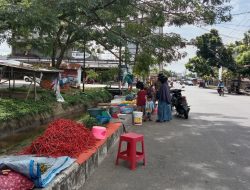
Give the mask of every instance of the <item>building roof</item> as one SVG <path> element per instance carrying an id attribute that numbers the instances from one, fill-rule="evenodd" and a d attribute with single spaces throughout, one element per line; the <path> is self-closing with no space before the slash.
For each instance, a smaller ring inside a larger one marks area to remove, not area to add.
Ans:
<path id="1" fill-rule="evenodd" d="M 55 69 L 51 69 L 36 67 L 30 64 L 23 63 L 18 61 L 12 60 L 0 60 L 0 68 L 1 66 L 5 66 L 7 67 L 19 69 L 29 71 L 37 72 L 41 73 L 39 72 L 50 73 L 55 73 L 64 72 L 61 70 Z"/>
<path id="2" fill-rule="evenodd" d="M 64 63 L 60 65 L 60 69 L 66 69 L 77 70 L 82 67 L 81 66 L 81 65 L 77 63 Z"/>

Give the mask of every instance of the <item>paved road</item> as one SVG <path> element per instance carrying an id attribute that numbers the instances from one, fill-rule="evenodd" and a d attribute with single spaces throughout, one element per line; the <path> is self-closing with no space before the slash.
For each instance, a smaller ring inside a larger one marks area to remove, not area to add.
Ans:
<path id="1" fill-rule="evenodd" d="M 130 128 L 131 131 L 135 131 L 145 135 L 147 155 L 147 164 L 144 168 L 140 163 L 137 167 L 136 171 L 131 171 L 126 167 L 126 163 L 122 162 L 119 166 L 115 166 L 114 162 L 117 149 L 117 145 L 110 151 L 107 157 L 91 177 L 85 184 L 84 190 L 184 190 L 241 190 L 250 189 L 250 97 L 245 96 L 225 95 L 225 97 L 221 97 L 217 95 L 216 91 L 207 89 L 200 89 L 197 87 L 186 87 L 185 93 L 191 106 L 190 119 L 186 120 L 174 117 L 174 120 L 168 123 L 160 124 L 153 122 L 146 122 L 143 126 Z"/>

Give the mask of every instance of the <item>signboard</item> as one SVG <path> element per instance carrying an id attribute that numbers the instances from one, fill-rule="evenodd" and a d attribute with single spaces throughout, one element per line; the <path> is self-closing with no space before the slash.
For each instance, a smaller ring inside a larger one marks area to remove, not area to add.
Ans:
<path id="1" fill-rule="evenodd" d="M 77 51 L 72 51 L 72 57 L 76 59 L 83 59 L 84 57 L 84 53 Z M 90 54 L 86 52 L 85 53 L 85 58 L 91 57 L 90 56 Z"/>

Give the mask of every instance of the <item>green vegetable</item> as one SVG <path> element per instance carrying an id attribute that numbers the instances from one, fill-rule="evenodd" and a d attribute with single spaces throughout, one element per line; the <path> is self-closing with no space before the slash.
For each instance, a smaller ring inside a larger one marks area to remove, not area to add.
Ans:
<path id="1" fill-rule="evenodd" d="M 92 117 L 91 116 L 87 114 L 88 115 L 85 115 L 82 119 L 81 117 L 80 122 L 84 124 L 87 128 L 92 129 L 92 127 L 98 124 L 98 122 L 96 118 Z"/>

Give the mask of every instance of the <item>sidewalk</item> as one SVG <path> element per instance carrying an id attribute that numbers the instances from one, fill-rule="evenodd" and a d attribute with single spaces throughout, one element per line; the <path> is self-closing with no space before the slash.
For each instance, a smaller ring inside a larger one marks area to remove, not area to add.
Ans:
<path id="1" fill-rule="evenodd" d="M 115 165 L 115 161 L 118 145 L 117 144 L 112 148 L 107 157 L 100 166 L 95 172 L 89 179 L 84 186 L 84 190 L 98 190 L 102 189 L 113 190 L 122 190 L 126 189 L 131 190 L 155 190 L 160 189 L 165 190 L 167 186 L 175 183 L 174 179 L 168 176 L 168 173 L 176 173 L 174 164 L 169 165 L 173 159 L 174 158 L 170 158 L 175 154 L 168 154 L 175 151 L 175 145 L 167 142 L 169 140 L 174 137 L 173 132 L 174 128 L 176 124 L 176 121 L 172 121 L 167 123 L 157 123 L 152 121 L 150 122 L 146 122 L 141 126 L 134 126 L 128 129 L 128 131 L 138 132 L 136 133 L 144 134 L 145 141 L 146 155 L 146 166 L 143 166 L 141 161 L 138 163 L 135 171 L 131 171 L 127 162 L 120 160 L 118 167 Z"/>

